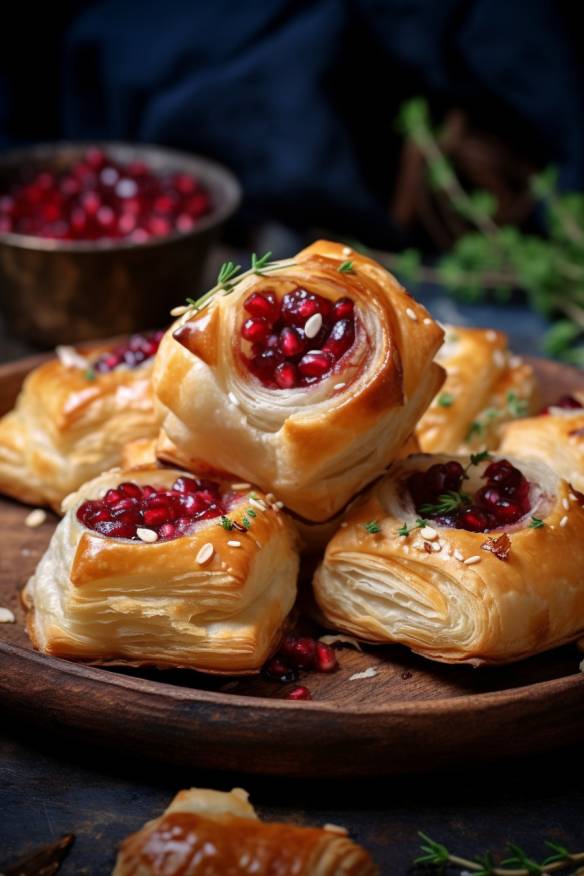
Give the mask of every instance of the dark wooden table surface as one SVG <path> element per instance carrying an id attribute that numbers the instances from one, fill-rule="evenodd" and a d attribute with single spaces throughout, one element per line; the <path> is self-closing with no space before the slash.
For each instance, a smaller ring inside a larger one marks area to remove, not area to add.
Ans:
<path id="1" fill-rule="evenodd" d="M 118 758 L 114 752 L 93 750 L 80 739 L 73 744 L 35 733 L 35 729 L 4 723 L 0 710 L 0 867 L 65 833 L 74 833 L 78 839 L 61 872 L 65 874 L 110 874 L 117 845 L 124 836 L 161 811 L 178 789 L 195 785 L 225 789 L 238 785 L 248 789 L 262 817 L 315 825 L 330 822 L 347 826 L 353 837 L 370 849 L 384 875 L 406 873 L 418 851 L 418 829 L 470 856 L 490 848 L 501 851 L 508 840 L 524 844 L 533 855 L 543 856 L 543 838 L 559 841 L 579 851 L 584 850 L 584 758 L 581 747 L 488 767 L 365 782 L 288 781 L 251 778 L 242 775 L 196 772 Z M 489 307 L 461 308 L 430 292 L 425 300 L 439 319 L 497 326 L 509 330 L 518 351 L 535 352 L 543 327 L 540 321 L 514 306 L 497 312 Z M 0 325 L 0 362 L 30 352 L 30 348 L 3 333 Z M 516 734 L 529 735 L 530 726 L 516 726 Z"/>

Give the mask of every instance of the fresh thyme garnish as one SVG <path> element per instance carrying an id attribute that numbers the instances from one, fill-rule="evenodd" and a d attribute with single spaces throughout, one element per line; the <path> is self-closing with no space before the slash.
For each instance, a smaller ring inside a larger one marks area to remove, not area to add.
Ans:
<path id="1" fill-rule="evenodd" d="M 230 531 L 233 529 L 233 521 L 229 517 L 225 516 L 221 516 L 219 523 L 225 530 Z"/>
<path id="2" fill-rule="evenodd" d="M 528 403 L 526 399 L 520 399 L 514 391 L 509 391 L 506 397 L 507 407 L 510 414 L 514 417 L 524 417 L 528 410 Z"/>
<path id="3" fill-rule="evenodd" d="M 251 527 L 251 521 L 249 517 L 246 512 L 242 518 L 242 523 L 245 528 L 248 529 Z"/>
<path id="4" fill-rule="evenodd" d="M 91 381 L 95 380 L 96 378 L 96 373 L 94 369 L 90 368 L 89 368 L 84 372 L 84 376 L 86 380 Z"/>
<path id="5" fill-rule="evenodd" d="M 252 253 L 251 260 L 251 269 L 254 274 L 261 276 L 265 268 L 267 267 L 272 254 L 271 252 L 266 252 L 264 255 L 258 258 L 255 253 Z"/>
<path id="6" fill-rule="evenodd" d="M 398 529 L 397 532 L 398 535 L 407 537 L 413 531 L 418 528 L 423 528 L 428 525 L 428 521 L 421 518 L 417 518 L 416 525 L 409 528 L 405 522 L 404 522 L 403 526 Z"/>
<path id="7" fill-rule="evenodd" d="M 464 493 L 452 491 L 448 491 L 439 495 L 437 503 L 427 503 L 420 506 L 420 512 L 431 516 L 438 515 L 447 514 L 465 507 L 468 507 L 471 503 L 471 497 Z"/>
<path id="8" fill-rule="evenodd" d="M 353 266 L 353 262 L 349 260 L 343 262 L 338 268 L 338 272 L 343 273 L 351 273 L 354 271 Z"/>
<path id="9" fill-rule="evenodd" d="M 231 261 L 228 261 L 223 263 L 218 273 L 217 280 L 217 285 L 227 292 L 231 292 L 234 288 L 232 280 L 241 270 L 241 266 Z"/>
<path id="10" fill-rule="evenodd" d="M 437 403 L 440 407 L 444 407 L 446 408 L 452 406 L 455 400 L 455 396 L 452 394 L 447 392 L 443 392 L 438 396 Z"/>
<path id="11" fill-rule="evenodd" d="M 496 863 L 493 855 L 490 851 L 471 860 L 453 853 L 443 844 L 432 839 L 424 833 L 418 832 L 422 840 L 421 849 L 424 854 L 415 859 L 414 864 L 430 866 L 443 872 L 448 865 L 455 867 L 460 871 L 470 872 L 475 876 L 540 876 L 584 863 L 584 852 L 572 852 L 565 847 L 550 841 L 544 843 L 553 853 L 540 862 L 530 857 L 522 847 L 514 843 L 506 844 L 510 855 L 499 863 Z"/>
<path id="12" fill-rule="evenodd" d="M 465 437 L 465 442 L 468 443 L 476 436 L 481 437 L 484 431 L 484 426 L 478 421 L 472 421 Z"/>
<path id="13" fill-rule="evenodd" d="M 257 516 L 255 511 L 251 508 L 250 508 L 246 510 L 246 514 L 250 517 L 254 518 Z"/>
<path id="14" fill-rule="evenodd" d="M 542 527 L 546 525 L 545 524 L 543 520 L 537 517 L 532 515 L 530 523 L 528 528 L 537 529 Z"/>
<path id="15" fill-rule="evenodd" d="M 363 524 L 366 531 L 371 534 L 376 534 L 381 532 L 381 528 L 377 520 L 373 520 Z"/>
<path id="16" fill-rule="evenodd" d="M 488 450 L 484 450 L 474 454 L 470 454 L 470 465 L 475 466 L 479 465 L 481 462 L 493 459 L 491 454 Z"/>

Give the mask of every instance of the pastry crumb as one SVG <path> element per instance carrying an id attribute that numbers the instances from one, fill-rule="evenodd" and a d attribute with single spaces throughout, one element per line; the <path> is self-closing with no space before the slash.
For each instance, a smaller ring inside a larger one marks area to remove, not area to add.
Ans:
<path id="1" fill-rule="evenodd" d="M 413 321 L 417 321 L 418 319 L 416 312 L 411 308 L 407 307 L 409 308 L 406 308 L 406 313 L 409 318 Z"/>
<path id="2" fill-rule="evenodd" d="M 323 643 L 331 646 L 338 643 L 347 645 L 354 648 L 359 651 L 362 651 L 361 645 L 355 638 L 343 635 L 324 635 L 319 638 L 319 641 Z"/>
<path id="3" fill-rule="evenodd" d="M 178 317 L 183 315 L 189 311 L 190 307 L 186 305 L 179 305 L 172 308 L 169 314 L 174 317 Z"/>
<path id="4" fill-rule="evenodd" d="M 9 608 L 0 607 L 0 623 L 15 623 L 16 618 L 13 612 Z"/>
<path id="5" fill-rule="evenodd" d="M 349 681 L 368 679 L 377 676 L 378 670 L 374 667 L 368 667 L 368 668 L 360 672 L 355 673 L 349 677 Z"/>
<path id="6" fill-rule="evenodd" d="M 45 522 L 47 518 L 47 514 L 45 510 L 40 508 L 37 508 L 30 512 L 25 519 L 25 525 L 30 528 L 38 528 Z"/>

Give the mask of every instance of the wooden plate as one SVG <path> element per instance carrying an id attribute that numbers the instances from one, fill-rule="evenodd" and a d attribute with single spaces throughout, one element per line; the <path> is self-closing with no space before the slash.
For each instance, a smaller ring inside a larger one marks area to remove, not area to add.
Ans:
<path id="1" fill-rule="evenodd" d="M 191 672 L 135 672 L 98 669 L 38 655 L 31 649 L 23 629 L 23 616 L 18 594 L 49 541 L 56 517 L 34 531 L 23 525 L 29 509 L 9 500 L 0 500 L 0 523 L 3 529 L 0 562 L 0 605 L 13 609 L 18 624 L 0 626 L 0 695 L 4 711 L 44 732 L 45 727 L 87 744 L 102 743 L 137 754 L 191 766 L 293 776 L 348 776 L 390 774 L 506 755 L 518 755 L 580 740 L 584 731 L 584 674 L 578 671 L 581 657 L 575 646 L 567 646 L 509 667 L 480 669 L 432 664 L 398 647 L 339 651 L 340 670 L 332 675 L 311 674 L 307 681 L 315 700 L 311 702 L 282 701 L 283 686 L 261 678 L 231 680 L 211 678 Z M 584 385 L 582 373 L 551 362 L 534 360 L 546 401 Z M 0 413 L 11 408 L 23 378 L 39 357 L 0 367 Z M 372 666 L 379 671 L 373 678 L 351 681 L 351 675 Z"/>

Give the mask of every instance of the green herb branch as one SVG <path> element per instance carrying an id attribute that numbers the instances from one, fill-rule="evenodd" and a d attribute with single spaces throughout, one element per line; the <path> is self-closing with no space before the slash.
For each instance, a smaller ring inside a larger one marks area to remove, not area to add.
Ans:
<path id="1" fill-rule="evenodd" d="M 576 866 L 576 870 L 572 871 L 572 876 L 581 876 L 584 869 L 577 866 L 584 863 L 584 852 L 574 853 L 558 843 L 547 841 L 545 844 L 552 853 L 539 862 L 530 857 L 521 846 L 514 843 L 507 843 L 508 856 L 497 864 L 491 852 L 469 859 L 453 853 L 443 844 L 432 839 L 420 831 L 422 855 L 415 859 L 415 864 L 433 867 L 442 871 L 448 866 L 457 867 L 478 876 L 541 876 Z"/>
<path id="2" fill-rule="evenodd" d="M 584 193 L 562 193 L 558 191 L 556 170 L 549 168 L 531 179 L 531 193 L 542 205 L 546 217 L 547 237 L 524 233 L 515 227 L 498 225 L 494 217 L 497 206 L 496 200 L 489 192 L 482 190 L 467 192 L 460 182 L 452 165 L 441 148 L 439 138 L 433 128 L 427 104 L 421 97 L 404 104 L 397 122 L 405 137 L 414 142 L 425 160 L 431 185 L 447 197 L 455 210 L 471 227 L 454 244 L 451 251 L 442 257 L 435 266 L 422 266 L 420 253 L 413 249 L 389 256 L 376 255 L 407 280 L 438 282 L 466 300 L 479 300 L 490 290 L 499 300 L 506 301 L 513 289 L 522 289 L 527 296 L 530 306 L 547 317 L 556 320 L 546 335 L 545 343 L 547 352 L 584 367 Z"/>

